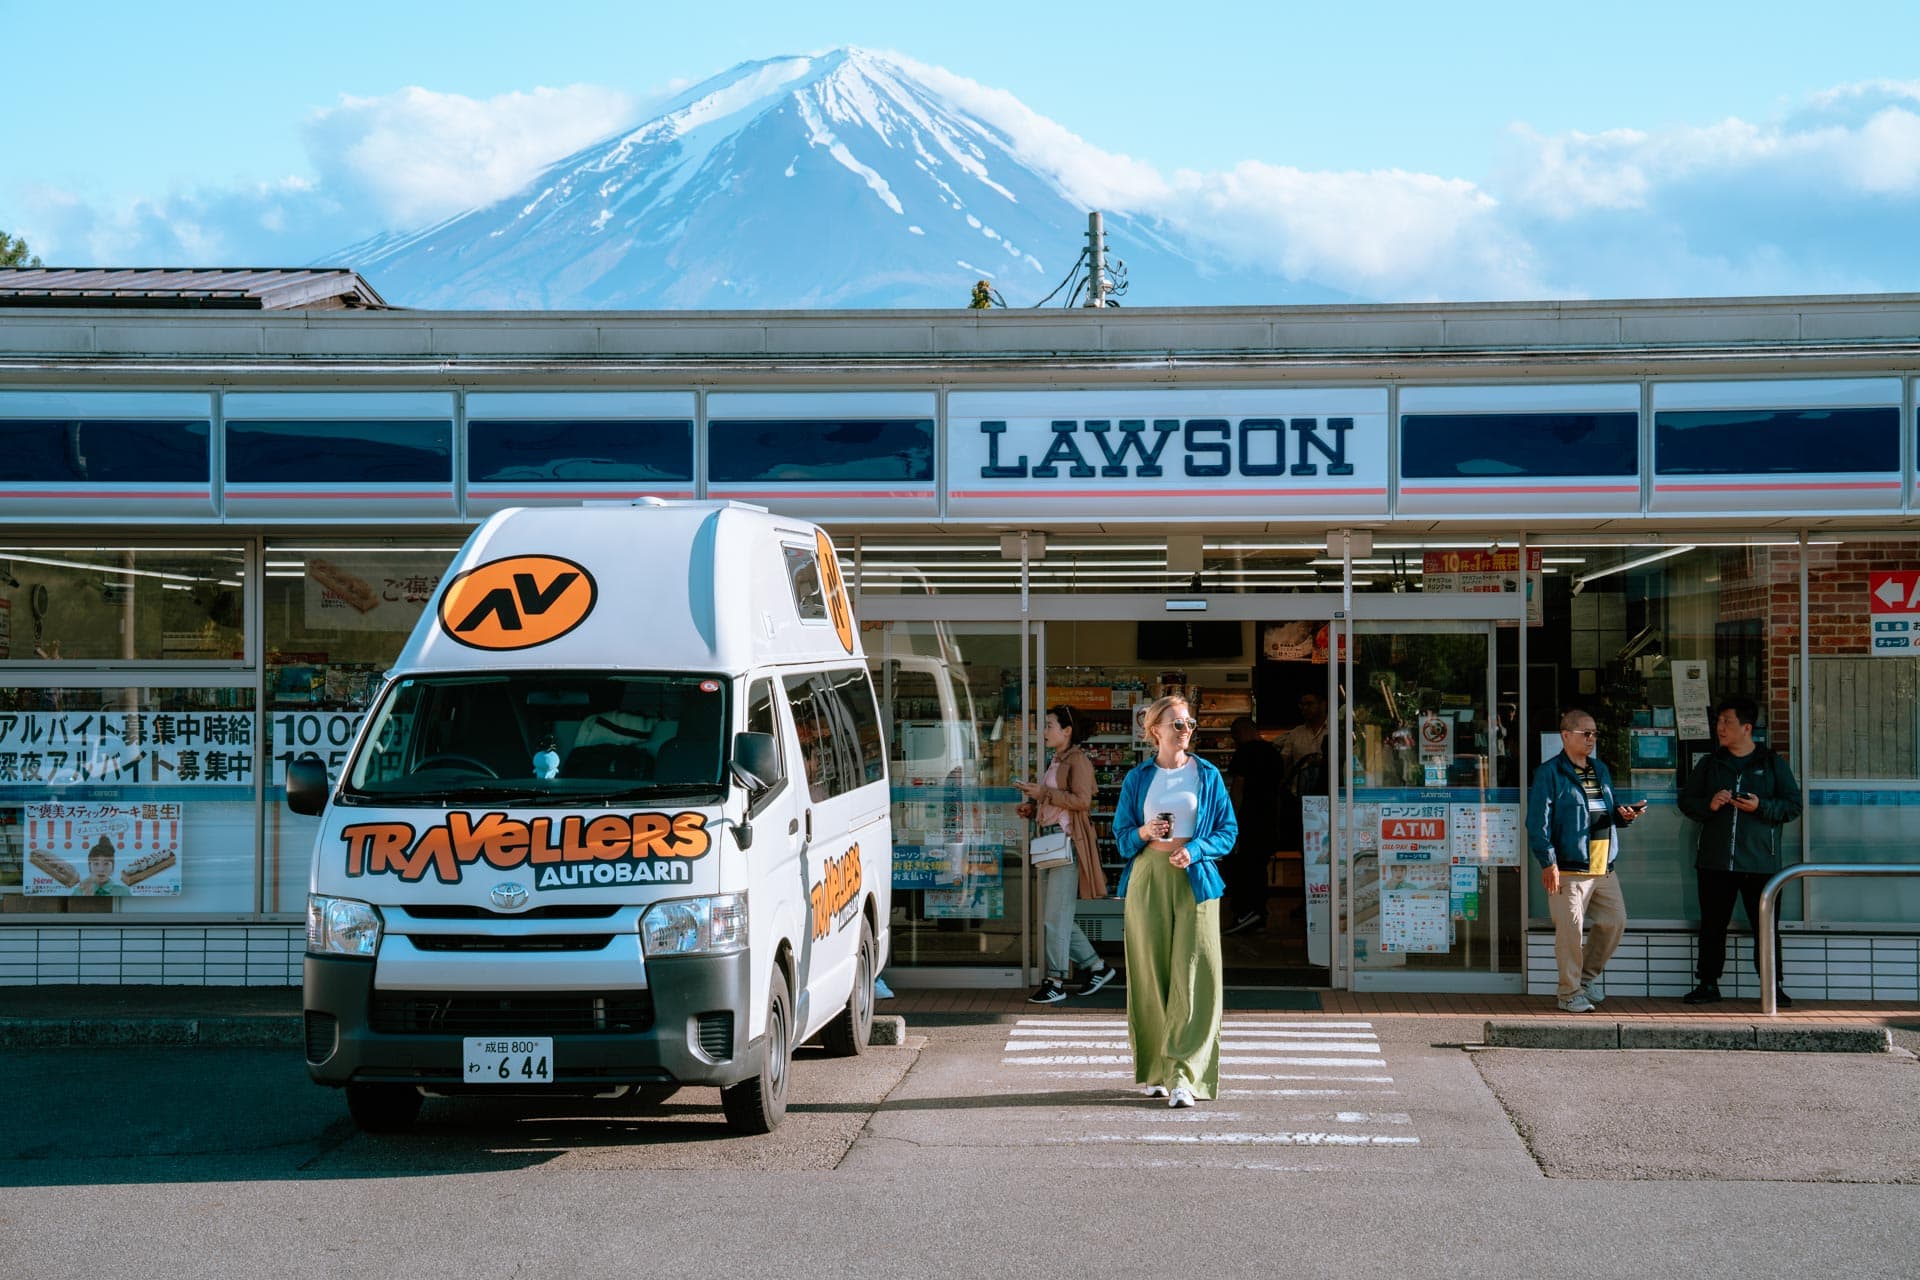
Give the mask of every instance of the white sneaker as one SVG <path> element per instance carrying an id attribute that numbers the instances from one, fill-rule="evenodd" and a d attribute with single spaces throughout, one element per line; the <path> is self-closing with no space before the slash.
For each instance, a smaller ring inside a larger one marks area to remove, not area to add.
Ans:
<path id="1" fill-rule="evenodd" d="M 1144 1096 L 1155 1099 L 1167 1097 L 1169 1092 L 1166 1086 L 1155 1084 L 1146 1086 L 1144 1090 Z"/>
<path id="2" fill-rule="evenodd" d="M 1597 1007 L 1602 1004 L 1605 998 L 1604 976 L 1596 976 L 1587 982 L 1581 990 L 1591 1004 Z"/>
<path id="3" fill-rule="evenodd" d="M 1557 1000 L 1558 1008 L 1564 1011 L 1574 1013 L 1584 1013 L 1594 1011 L 1595 1005 L 1583 992 L 1577 991 L 1573 996 Z"/>
<path id="4" fill-rule="evenodd" d="M 1185 1086 L 1177 1086 L 1171 1092 L 1169 1103 L 1169 1108 L 1192 1108 L 1195 1104 L 1195 1098 L 1191 1091 Z"/>

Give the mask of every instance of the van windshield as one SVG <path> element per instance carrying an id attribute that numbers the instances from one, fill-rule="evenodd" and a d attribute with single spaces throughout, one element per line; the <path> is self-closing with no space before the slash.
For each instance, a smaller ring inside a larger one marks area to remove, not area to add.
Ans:
<path id="1" fill-rule="evenodd" d="M 723 791 L 729 685 L 720 677 L 685 673 L 528 672 L 515 674 L 411 676 L 394 680 L 384 692 L 348 771 L 341 802 L 366 804 L 517 803 L 560 807 Z"/>

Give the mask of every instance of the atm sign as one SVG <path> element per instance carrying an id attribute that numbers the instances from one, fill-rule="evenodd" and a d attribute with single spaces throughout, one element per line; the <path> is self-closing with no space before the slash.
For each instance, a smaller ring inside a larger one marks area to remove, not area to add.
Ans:
<path id="1" fill-rule="evenodd" d="M 1444 804 L 1381 804 L 1380 808 L 1379 853 L 1382 864 L 1405 863 L 1445 863 L 1449 861 L 1448 829 L 1448 806 Z"/>

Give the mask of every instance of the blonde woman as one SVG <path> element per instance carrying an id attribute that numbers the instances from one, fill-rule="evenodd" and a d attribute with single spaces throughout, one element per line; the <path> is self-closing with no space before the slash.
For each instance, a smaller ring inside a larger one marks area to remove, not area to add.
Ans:
<path id="1" fill-rule="evenodd" d="M 1216 767 L 1189 752 L 1196 723 L 1184 698 L 1162 697 L 1147 708 L 1143 725 L 1156 754 L 1128 772 L 1116 808 L 1114 835 L 1125 864 L 1118 891 L 1123 899 L 1129 1030 L 1137 1081 L 1151 1097 L 1168 1097 L 1171 1108 L 1189 1107 L 1217 1096 L 1223 999 L 1219 907 L 1225 885 L 1215 863 L 1234 847 L 1238 831 L 1227 789 Z"/>
<path id="2" fill-rule="evenodd" d="M 1046 972 L 1041 986 L 1029 997 L 1029 1003 L 1050 1004 L 1066 1000 L 1072 965 L 1087 970 L 1087 977 L 1070 992 L 1075 996 L 1088 996 L 1104 987 L 1116 973 L 1096 952 L 1074 918 L 1074 904 L 1079 898 L 1104 899 L 1108 890 L 1090 817 L 1097 784 L 1093 764 L 1079 745 L 1080 725 L 1071 706 L 1059 705 L 1046 712 L 1042 742 L 1053 755 L 1039 783 L 1014 782 L 1023 799 L 1017 810 L 1019 816 L 1037 820 L 1043 827 L 1058 826 L 1067 830 L 1074 855 L 1072 860 L 1039 872 Z"/>

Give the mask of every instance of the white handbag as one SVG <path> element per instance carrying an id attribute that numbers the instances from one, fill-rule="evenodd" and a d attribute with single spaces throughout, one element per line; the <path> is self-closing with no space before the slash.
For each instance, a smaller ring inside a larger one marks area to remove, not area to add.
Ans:
<path id="1" fill-rule="evenodd" d="M 1070 837 L 1065 830 L 1056 828 L 1033 837 L 1029 845 L 1029 862 L 1037 869 L 1046 869 L 1062 865 L 1072 860 L 1073 852 Z"/>

